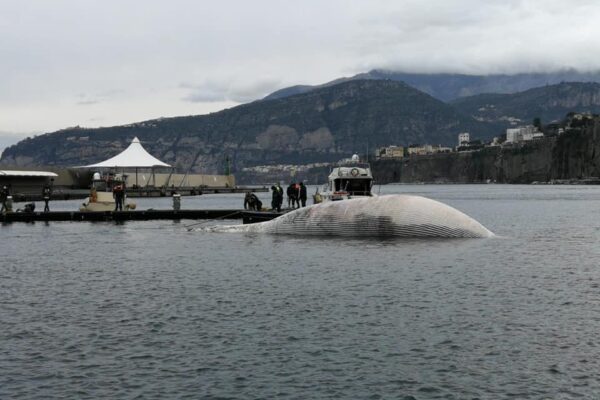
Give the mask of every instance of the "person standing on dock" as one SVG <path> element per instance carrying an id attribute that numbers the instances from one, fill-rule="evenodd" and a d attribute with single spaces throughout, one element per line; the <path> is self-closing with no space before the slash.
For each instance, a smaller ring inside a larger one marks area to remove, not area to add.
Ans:
<path id="1" fill-rule="evenodd" d="M 51 196 L 51 188 L 47 183 L 43 188 L 42 193 L 42 197 L 45 203 L 44 212 L 48 212 L 50 211 L 49 207 L 49 203 Z"/>
<path id="2" fill-rule="evenodd" d="M 287 187 L 286 191 L 288 203 L 288 208 L 294 207 L 295 202 L 294 195 L 294 190 L 295 182 L 291 182 L 289 186 Z"/>
<path id="3" fill-rule="evenodd" d="M 279 183 L 277 183 L 276 186 L 278 197 L 278 204 L 277 211 L 280 212 L 281 212 L 281 208 L 283 204 L 284 194 L 283 188 L 281 187 Z"/>
<path id="4" fill-rule="evenodd" d="M 295 185 L 294 183 L 294 195 L 296 203 L 295 209 L 296 208 L 300 208 L 300 186 L 297 182 Z"/>
<path id="5" fill-rule="evenodd" d="M 117 182 L 113 187 L 113 196 L 115 200 L 115 211 L 119 210 L 120 211 L 124 210 L 123 209 L 124 191 L 124 186 L 123 182 Z"/>
<path id="6" fill-rule="evenodd" d="M 302 207 L 306 207 L 307 195 L 307 189 L 303 182 L 300 182 L 299 195 L 299 200 L 301 201 L 301 205 Z"/>
<path id="7" fill-rule="evenodd" d="M 277 184 L 271 187 L 272 191 L 272 209 L 277 211 L 278 212 L 282 211 L 281 210 L 281 206 L 283 202 L 283 190 L 279 184 L 278 182 Z"/>
<path id="8" fill-rule="evenodd" d="M 7 211 L 7 207 L 6 203 L 10 192 L 8 188 L 5 184 L 0 191 L 0 201 L 2 202 L 2 206 L 0 210 L 0 213 Z"/>
<path id="9" fill-rule="evenodd" d="M 278 200 L 277 190 L 275 186 L 273 186 L 275 185 L 271 186 L 272 194 L 271 208 L 274 210 L 278 209 L 277 208 L 277 204 Z"/>

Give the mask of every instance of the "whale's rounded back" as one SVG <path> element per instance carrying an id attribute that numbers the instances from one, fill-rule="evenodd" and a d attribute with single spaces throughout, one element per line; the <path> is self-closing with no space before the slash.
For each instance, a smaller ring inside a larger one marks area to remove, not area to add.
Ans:
<path id="1" fill-rule="evenodd" d="M 365 198 L 328 202 L 294 210 L 273 220 L 256 224 L 216 228 L 220 231 L 235 231 L 301 235 L 321 235 L 367 237 L 438 237 L 475 238 L 490 237 L 494 234 L 471 217 L 443 203 L 420 196 L 404 195 L 385 195 Z"/>

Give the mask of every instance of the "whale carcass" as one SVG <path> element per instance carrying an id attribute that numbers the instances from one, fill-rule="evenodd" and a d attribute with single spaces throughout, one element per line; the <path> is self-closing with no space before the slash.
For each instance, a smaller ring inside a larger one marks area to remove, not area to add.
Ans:
<path id="1" fill-rule="evenodd" d="M 289 212 L 273 220 L 254 224 L 229 226 L 225 225 L 211 227 L 209 230 L 219 232 L 237 232 L 335 236 L 362 237 L 433 237 L 456 238 L 483 238 L 492 237 L 493 233 L 471 217 L 443 203 L 420 196 L 406 195 L 384 195 L 372 197 L 328 202 L 314 205 Z"/>

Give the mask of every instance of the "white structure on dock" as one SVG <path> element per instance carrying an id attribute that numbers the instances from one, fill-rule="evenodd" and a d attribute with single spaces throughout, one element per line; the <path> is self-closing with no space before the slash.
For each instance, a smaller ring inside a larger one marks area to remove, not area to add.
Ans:
<path id="1" fill-rule="evenodd" d="M 98 163 L 85 166 L 81 168 L 142 168 L 165 167 L 171 167 L 170 165 L 163 162 L 153 156 L 146 151 L 141 144 L 138 138 L 135 136 L 131 143 L 127 148 L 117 155 L 107 160 Z"/>

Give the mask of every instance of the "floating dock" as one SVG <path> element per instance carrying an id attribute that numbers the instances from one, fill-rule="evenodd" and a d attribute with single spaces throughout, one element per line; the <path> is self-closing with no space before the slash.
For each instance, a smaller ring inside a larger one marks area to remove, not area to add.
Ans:
<path id="1" fill-rule="evenodd" d="M 127 197 L 133 198 L 142 197 L 170 197 L 175 192 L 183 196 L 196 196 L 206 194 L 233 193 L 260 192 L 268 192 L 269 188 L 262 186 L 237 186 L 235 187 L 180 187 L 158 188 L 149 187 L 131 188 L 127 188 Z M 52 200 L 60 200 L 83 199 L 89 196 L 90 189 L 80 189 L 62 188 L 56 187 L 52 193 Z M 42 201 L 41 189 L 37 191 L 19 192 L 11 194 L 15 202 Z"/>
<path id="2" fill-rule="evenodd" d="M 242 219 L 242 214 L 244 210 L 222 209 L 202 210 L 186 209 L 178 210 L 151 210 L 119 211 L 103 211 L 99 212 L 83 211 L 61 211 L 39 212 L 9 212 L 4 214 L 0 214 L 0 223 L 21 222 L 52 221 L 70 221 L 74 222 L 83 221 L 130 221 L 165 220 L 177 220 L 188 219 L 192 220 L 203 219 Z"/>

